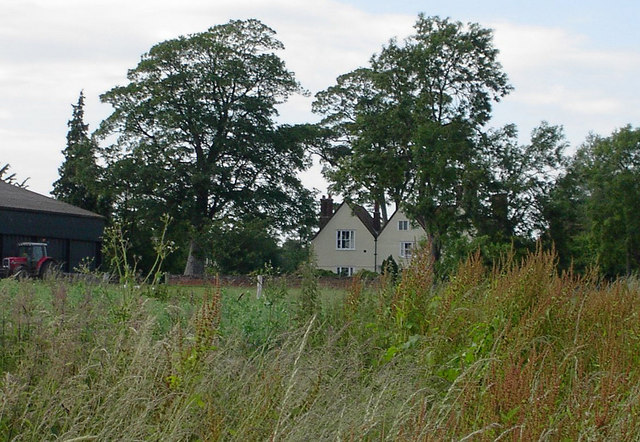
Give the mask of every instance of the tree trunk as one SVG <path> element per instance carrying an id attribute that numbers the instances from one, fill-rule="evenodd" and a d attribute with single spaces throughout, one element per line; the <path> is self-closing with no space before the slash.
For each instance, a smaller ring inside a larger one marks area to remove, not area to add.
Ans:
<path id="1" fill-rule="evenodd" d="M 184 272 L 184 276 L 197 276 L 199 277 L 204 275 L 204 260 L 201 247 L 199 243 L 195 239 L 191 239 L 190 244 L 189 253 L 187 261 Z"/>
<path id="2" fill-rule="evenodd" d="M 429 242 L 430 246 L 430 252 L 434 263 L 438 261 L 440 259 L 441 255 L 441 243 L 438 235 L 428 233 Z"/>
<path id="3" fill-rule="evenodd" d="M 387 223 L 388 219 L 387 207 L 386 206 L 386 201 L 383 199 L 381 204 L 380 205 L 382 219 L 382 223 L 383 225 Z"/>

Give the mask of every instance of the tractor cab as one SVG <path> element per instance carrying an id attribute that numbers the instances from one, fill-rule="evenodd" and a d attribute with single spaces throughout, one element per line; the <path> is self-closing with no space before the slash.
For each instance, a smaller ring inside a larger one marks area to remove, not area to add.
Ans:
<path id="1" fill-rule="evenodd" d="M 55 260 L 47 255 L 47 243 L 23 242 L 18 244 L 18 256 L 4 258 L 2 268 L 2 272 L 3 276 L 14 276 L 19 278 L 28 277 L 43 277 L 54 270 L 55 266 Z"/>
<path id="2" fill-rule="evenodd" d="M 47 243 L 36 243 L 26 242 L 18 244 L 19 256 L 26 258 L 26 264 L 30 274 L 34 274 L 33 270 L 39 267 L 39 263 L 41 259 L 47 256 Z"/>

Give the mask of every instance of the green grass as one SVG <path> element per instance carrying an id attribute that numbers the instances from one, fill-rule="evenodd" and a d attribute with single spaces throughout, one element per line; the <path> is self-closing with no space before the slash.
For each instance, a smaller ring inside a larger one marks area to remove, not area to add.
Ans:
<path id="1" fill-rule="evenodd" d="M 557 275 L 553 256 L 540 251 L 521 262 L 506 260 L 500 268 L 484 269 L 479 258 L 470 258 L 446 284 L 435 282 L 428 256 L 420 253 L 396 283 L 385 278 L 367 285 L 356 279 L 344 290 L 318 289 L 312 280 L 296 290 L 275 281 L 258 300 L 254 288 L 218 287 L 177 287 L 137 288 L 58 281 L 0 281 L 0 440 L 461 440 L 636 440 L 640 430 L 640 286 L 634 278 L 607 283 L 594 276 Z"/>

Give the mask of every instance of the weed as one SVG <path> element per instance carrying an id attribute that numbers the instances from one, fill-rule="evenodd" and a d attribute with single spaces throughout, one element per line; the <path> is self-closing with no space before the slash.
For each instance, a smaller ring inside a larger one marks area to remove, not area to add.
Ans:
<path id="1" fill-rule="evenodd" d="M 164 275 L 162 271 L 162 264 L 169 254 L 173 252 L 174 248 L 174 243 L 166 238 L 167 229 L 172 220 L 168 214 L 164 214 L 161 218 L 162 226 L 160 230 L 155 232 L 152 238 L 155 255 L 155 259 L 146 277 L 142 278 L 140 272 L 137 267 L 139 262 L 139 257 L 130 255 L 131 244 L 126 232 L 127 226 L 120 223 L 115 223 L 105 229 L 103 237 L 103 252 L 107 260 L 109 268 L 117 274 L 120 282 L 127 285 L 144 284 L 158 285 L 161 282 Z"/>

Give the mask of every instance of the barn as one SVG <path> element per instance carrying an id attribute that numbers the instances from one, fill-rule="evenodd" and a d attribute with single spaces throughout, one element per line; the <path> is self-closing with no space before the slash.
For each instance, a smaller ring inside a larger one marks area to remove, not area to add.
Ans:
<path id="1" fill-rule="evenodd" d="M 90 263 L 90 268 L 101 265 L 101 242 L 105 221 L 100 215 L 10 184 L 0 181 L 0 252 L 2 258 L 17 255 L 17 244 L 21 242 L 48 242 L 48 254 L 61 263 L 64 272 L 71 272 L 82 262 Z"/>

